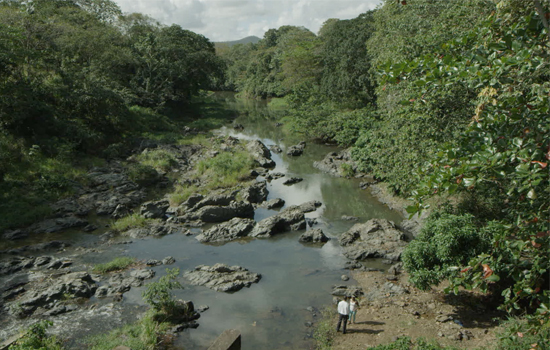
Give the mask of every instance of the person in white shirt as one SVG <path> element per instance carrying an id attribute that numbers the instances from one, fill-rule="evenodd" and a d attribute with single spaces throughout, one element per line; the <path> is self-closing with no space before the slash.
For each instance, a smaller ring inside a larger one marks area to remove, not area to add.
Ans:
<path id="1" fill-rule="evenodd" d="M 350 310 L 349 308 L 348 297 L 344 295 L 344 299 L 338 303 L 338 307 L 337 307 L 339 315 L 339 318 L 336 330 L 338 332 L 340 329 L 341 324 L 343 321 L 343 329 L 342 333 L 346 335 L 346 327 L 348 320 Z"/>

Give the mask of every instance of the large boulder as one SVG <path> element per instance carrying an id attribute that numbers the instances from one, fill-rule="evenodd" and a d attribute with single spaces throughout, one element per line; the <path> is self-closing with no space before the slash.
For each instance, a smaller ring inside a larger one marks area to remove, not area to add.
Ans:
<path id="1" fill-rule="evenodd" d="M 248 287 L 253 283 L 257 283 L 261 278 L 260 274 L 250 272 L 245 268 L 238 266 L 230 266 L 223 264 L 216 264 L 213 266 L 199 265 L 193 270 L 183 274 L 189 280 L 191 284 L 205 286 L 216 291 L 227 292 L 236 292 L 244 287 Z"/>
<path id="2" fill-rule="evenodd" d="M 46 233 L 52 233 L 62 231 L 70 228 L 81 227 L 88 225 L 88 221 L 77 217 L 72 215 L 66 217 L 60 218 L 48 219 L 37 223 L 29 227 L 28 231 L 39 234 Z"/>
<path id="3" fill-rule="evenodd" d="M 300 236 L 299 241 L 305 243 L 324 243 L 330 240 L 330 238 L 326 236 L 322 230 L 318 228 L 317 229 L 313 229 L 305 232 L 305 233 Z"/>
<path id="4" fill-rule="evenodd" d="M 257 140 L 251 140 L 247 145 L 247 149 L 260 166 L 266 168 L 270 168 L 275 167 L 275 162 L 271 158 L 271 152 L 261 141 Z"/>
<path id="5" fill-rule="evenodd" d="M 345 164 L 355 171 L 357 167 L 351 158 L 349 150 L 344 150 L 340 152 L 332 152 L 326 155 L 324 159 L 313 163 L 314 167 L 324 172 L 331 174 L 331 175 L 340 177 L 344 175 L 342 173 L 343 165 Z"/>
<path id="6" fill-rule="evenodd" d="M 306 228 L 306 224 L 304 212 L 299 206 L 292 206 L 275 215 L 262 220 L 254 228 L 249 235 L 253 237 L 270 237 L 279 233 L 290 231 L 302 230 Z"/>
<path id="7" fill-rule="evenodd" d="M 347 258 L 355 260 L 363 260 L 369 258 L 382 258 L 396 261 L 400 260 L 401 254 L 407 244 L 406 238 L 405 234 L 396 227 L 394 223 L 384 219 L 372 219 L 365 223 L 356 224 L 348 231 L 340 236 L 340 243 L 344 248 L 344 254 Z"/>
<path id="8" fill-rule="evenodd" d="M 97 288 L 97 284 L 89 274 L 85 272 L 73 272 L 54 279 L 49 279 L 40 283 L 32 289 L 25 293 L 21 298 L 17 300 L 17 305 L 12 308 L 12 313 L 22 316 L 28 316 L 32 314 L 39 308 L 45 310 L 49 310 L 55 307 L 59 301 L 64 299 L 68 296 L 76 298 L 88 298 L 94 295 Z M 60 313 L 62 310 L 58 310 L 53 313 Z M 63 312 L 67 312 L 66 308 Z"/>
<path id="9" fill-rule="evenodd" d="M 302 140 L 299 144 L 291 146 L 288 148 L 286 154 L 290 156 L 298 156 L 302 155 L 304 150 L 306 146 L 306 143 L 303 141 Z"/>
<path id="10" fill-rule="evenodd" d="M 197 240 L 203 243 L 210 242 L 221 242 L 234 240 L 243 237 L 247 236 L 254 227 L 256 223 L 254 220 L 247 218 L 234 218 L 229 221 L 219 224 L 212 227 L 208 230 L 196 236 Z"/>
<path id="11" fill-rule="evenodd" d="M 162 199 L 164 200 L 144 202 L 141 206 L 140 211 L 140 215 L 146 218 L 153 219 L 157 218 L 161 219 L 165 218 L 165 214 L 170 205 L 169 201 L 166 199 Z"/>
<path id="12" fill-rule="evenodd" d="M 262 182 L 257 182 L 241 191 L 244 200 L 253 203 L 262 203 L 267 199 L 268 195 L 267 185 L 265 181 L 260 181 Z"/>
<path id="13" fill-rule="evenodd" d="M 242 202 L 233 202 L 226 206 L 215 206 L 211 205 L 205 206 L 196 211 L 184 214 L 184 215 L 177 218 L 181 221 L 198 221 L 213 223 L 226 221 L 236 217 L 247 218 L 252 218 L 254 215 L 254 208 L 251 203 L 240 201 Z"/>

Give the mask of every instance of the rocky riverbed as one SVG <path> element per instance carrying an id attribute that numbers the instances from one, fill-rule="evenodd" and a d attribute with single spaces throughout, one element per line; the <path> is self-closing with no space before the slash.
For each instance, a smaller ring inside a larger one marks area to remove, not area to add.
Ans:
<path id="1" fill-rule="evenodd" d="M 125 251 L 134 241 L 182 234 L 191 235 L 204 244 L 217 244 L 238 241 L 245 243 L 257 239 L 271 239 L 290 232 L 299 232 L 295 239 L 314 249 L 330 240 L 319 226 L 324 223 L 306 215 L 317 212 L 324 205 L 319 198 L 295 204 L 285 204 L 286 198 L 269 198 L 268 187 L 277 182 L 285 186 L 296 186 L 308 180 L 297 176 L 289 176 L 275 168 L 276 164 L 268 147 L 260 140 L 243 140 L 230 136 L 221 136 L 211 140 L 218 146 L 214 149 L 198 145 L 160 145 L 150 142 L 143 143 L 136 153 L 125 160 L 112 161 L 103 167 L 93 168 L 87 173 L 88 182 L 74 185 L 75 195 L 52 204 L 53 216 L 27 227 L 7 231 L 2 234 L 5 249 L 0 250 L 0 298 L 0 338 L 7 339 L 38 317 L 52 319 L 56 323 L 54 330 L 64 338 L 83 333 L 74 328 L 87 319 L 124 318 L 125 309 L 120 306 L 132 289 L 139 288 L 156 276 L 159 267 L 175 264 L 175 258 L 158 256 L 163 260 L 140 259 L 127 270 L 106 274 L 92 273 L 90 264 L 82 260 L 82 256 L 93 256 L 107 250 Z M 383 258 L 389 261 L 397 261 L 406 242 L 405 236 L 398 226 L 390 221 L 381 219 L 357 224 L 341 236 L 339 242 L 345 255 L 350 261 L 347 268 L 364 269 L 363 260 L 373 258 Z M 255 160 L 258 167 L 239 186 L 201 193 L 200 189 L 209 180 L 194 176 L 195 167 L 198 162 L 231 150 L 242 145 Z M 223 260 L 212 266 L 198 266 L 184 273 L 185 278 L 192 284 L 200 285 L 224 292 L 234 292 L 257 283 L 261 285 L 261 271 L 249 272 L 246 267 L 226 265 Z M 170 153 L 175 161 L 169 172 L 155 170 L 138 180 L 131 180 L 129 169 L 137 160 L 139 154 L 146 154 L 155 150 Z M 195 186 L 197 191 L 180 204 L 174 204 L 170 197 L 170 189 L 176 182 Z M 131 214 L 138 214 L 149 221 L 142 225 L 116 230 L 105 224 L 113 220 L 126 217 Z M 287 148 L 287 156 L 299 157 L 308 150 L 303 142 Z M 359 290 L 342 289 L 333 295 L 359 293 Z M 265 218 L 258 218 L 258 212 L 264 213 Z M 163 192 L 164 196 L 154 198 L 156 194 Z M 77 239 L 78 235 L 85 235 L 86 239 Z M 350 161 L 344 157 L 338 161 Z"/>

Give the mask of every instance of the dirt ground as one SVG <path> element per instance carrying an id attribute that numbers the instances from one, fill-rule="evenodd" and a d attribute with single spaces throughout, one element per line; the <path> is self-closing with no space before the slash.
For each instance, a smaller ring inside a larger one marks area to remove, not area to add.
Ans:
<path id="1" fill-rule="evenodd" d="M 399 337 L 408 336 L 414 340 L 418 338 L 433 339 L 442 345 L 466 349 L 475 349 L 483 346 L 489 349 L 494 348 L 495 332 L 499 323 L 493 319 L 503 315 L 492 306 L 484 300 L 483 296 L 473 293 L 462 291 L 457 295 L 446 295 L 442 292 L 443 286 L 428 292 L 421 291 L 408 284 L 408 274 L 400 274 L 396 281 L 388 281 L 387 274 L 380 272 L 363 272 L 355 271 L 350 274 L 361 285 L 366 296 L 359 300 L 362 304 L 356 315 L 356 323 L 348 325 L 347 334 L 337 333 L 333 345 L 334 350 L 364 349 L 367 347 L 391 343 Z M 387 292 L 388 282 L 403 287 L 410 292 L 397 295 Z"/>

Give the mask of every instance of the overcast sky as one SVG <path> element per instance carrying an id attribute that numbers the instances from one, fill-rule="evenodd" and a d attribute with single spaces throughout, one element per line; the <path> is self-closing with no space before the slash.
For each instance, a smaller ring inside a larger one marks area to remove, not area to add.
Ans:
<path id="1" fill-rule="evenodd" d="M 203 35 L 213 41 L 227 41 L 236 40 L 253 35 L 260 37 L 269 29 L 287 25 L 305 26 L 316 34 L 323 23 L 329 18 L 348 19 L 357 17 L 358 15 L 376 7 L 383 0 L 115 0 L 123 11 L 128 13 L 135 12 L 146 14 L 167 25 L 177 24 L 184 28 Z"/>

